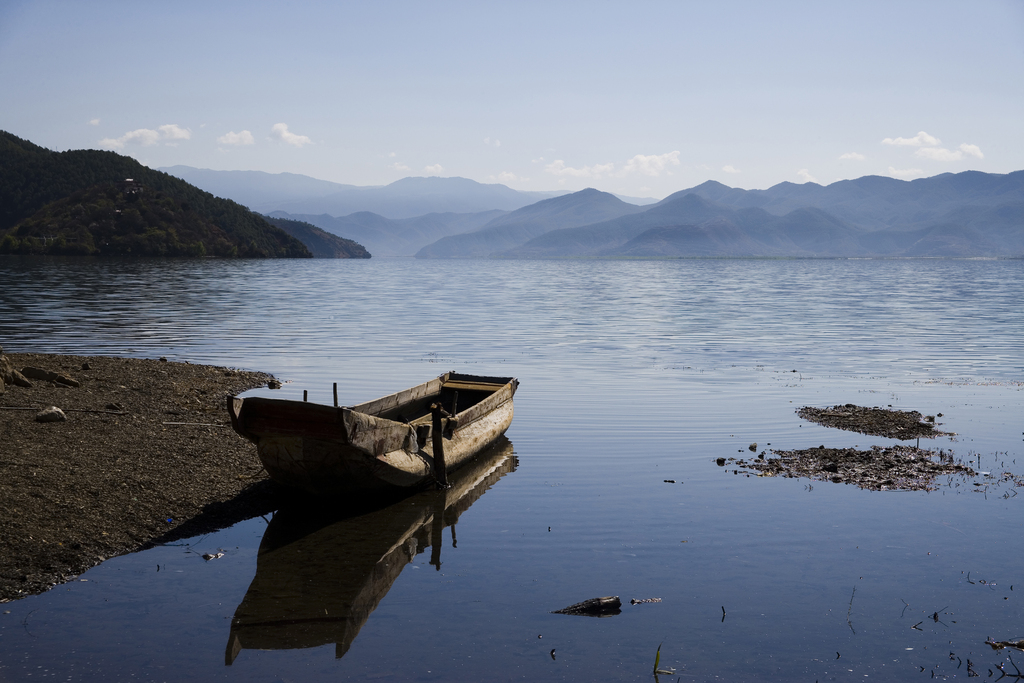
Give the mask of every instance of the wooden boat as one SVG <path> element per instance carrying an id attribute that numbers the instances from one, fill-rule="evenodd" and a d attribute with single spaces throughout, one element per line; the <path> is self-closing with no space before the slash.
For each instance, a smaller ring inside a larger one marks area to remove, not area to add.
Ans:
<path id="1" fill-rule="evenodd" d="M 394 493 L 418 489 L 435 481 L 446 487 L 447 472 L 458 468 L 504 434 L 513 419 L 513 397 L 519 382 L 514 378 L 447 373 L 425 383 L 397 393 L 351 407 L 257 397 L 228 397 L 227 404 L 234 430 L 256 444 L 259 457 L 271 478 L 290 487 L 321 496 L 360 493 Z"/>
<path id="2" fill-rule="evenodd" d="M 226 664 L 231 665 L 243 650 L 276 650 L 306 648 L 335 644 L 335 657 L 344 656 L 362 628 L 407 565 L 423 557 L 429 547 L 429 563 L 440 570 L 444 528 L 450 528 L 448 542 L 454 545 L 457 521 L 469 508 L 505 475 L 515 471 L 517 464 L 511 443 L 503 437 L 452 475 L 450 488 L 439 491 L 423 491 L 389 506 L 346 514 L 337 520 L 325 516 L 316 508 L 295 507 L 280 509 L 269 522 L 258 550 L 255 576 L 232 618 L 225 655 Z"/>

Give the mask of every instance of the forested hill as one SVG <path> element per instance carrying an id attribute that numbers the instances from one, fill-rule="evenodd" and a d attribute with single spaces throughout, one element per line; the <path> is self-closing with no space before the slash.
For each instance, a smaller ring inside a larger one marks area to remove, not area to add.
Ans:
<path id="1" fill-rule="evenodd" d="M 265 220 L 303 242 L 310 250 L 316 258 L 356 258 L 368 259 L 372 256 L 362 245 L 354 241 L 328 232 L 307 222 L 287 219 L 279 217 L 264 216 Z"/>
<path id="2" fill-rule="evenodd" d="M 175 177 L 147 168 L 133 159 L 111 152 L 88 150 L 53 152 L 0 130 L 0 251 L 19 253 L 129 253 L 133 255 L 178 255 L 201 254 L 231 257 L 309 257 L 313 256 L 303 243 L 237 203 L 213 196 Z"/>

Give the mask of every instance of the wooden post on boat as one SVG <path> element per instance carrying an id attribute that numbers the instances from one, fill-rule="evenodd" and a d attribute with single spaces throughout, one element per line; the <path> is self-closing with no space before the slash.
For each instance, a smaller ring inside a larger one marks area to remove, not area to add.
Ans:
<path id="1" fill-rule="evenodd" d="M 308 390 L 304 390 L 303 395 L 303 401 L 306 402 L 307 402 L 308 398 Z"/>
<path id="2" fill-rule="evenodd" d="M 338 402 L 337 383 L 333 383 L 333 388 L 334 406 L 338 408 Z"/>
<path id="3" fill-rule="evenodd" d="M 446 470 L 446 466 L 443 449 L 443 427 L 442 420 L 443 414 L 446 414 L 440 403 L 431 404 L 432 422 L 432 447 L 434 466 L 434 474 L 438 488 L 445 489 L 449 486 L 447 481 Z"/>

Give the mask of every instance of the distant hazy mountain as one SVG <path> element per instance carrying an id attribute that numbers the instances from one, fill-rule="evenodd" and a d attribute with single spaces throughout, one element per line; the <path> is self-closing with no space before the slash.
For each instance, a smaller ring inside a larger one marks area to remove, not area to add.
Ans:
<path id="1" fill-rule="evenodd" d="M 957 174 L 948 173 L 909 182 L 881 176 L 865 176 L 857 179 L 839 181 L 829 185 L 781 183 L 766 190 L 746 190 L 731 188 L 711 180 L 675 195 L 695 194 L 717 203 L 734 208 L 757 207 L 777 215 L 783 215 L 798 208 L 813 207 L 824 210 L 848 222 L 871 230 L 905 227 L 919 227 L 937 221 L 950 212 L 965 206 L 993 207 L 1024 202 L 1024 170 L 1003 175 L 969 171 Z"/>
<path id="2" fill-rule="evenodd" d="M 379 256 L 412 256 L 424 246 L 448 235 L 476 230 L 506 212 L 495 210 L 464 214 L 452 213 L 435 213 L 409 218 L 392 220 L 371 212 L 358 212 L 346 216 L 336 217 L 326 214 L 315 215 L 291 214 L 284 212 L 273 212 L 273 216 L 308 222 L 326 231 L 345 238 L 354 240 L 365 246 L 372 254 Z"/>
<path id="3" fill-rule="evenodd" d="M 276 210 L 282 203 L 320 197 L 357 188 L 357 186 L 341 184 L 292 173 L 271 174 L 259 171 L 218 171 L 178 165 L 156 169 L 182 179 L 216 196 L 230 199 L 258 211 Z"/>
<path id="4" fill-rule="evenodd" d="M 907 182 L 875 177 L 837 183 L 828 187 L 784 183 L 765 191 L 743 191 L 712 182 L 671 195 L 649 209 L 590 225 L 552 230 L 496 255 L 507 258 L 708 257 L 764 256 L 815 257 L 1024 256 L 1024 172 L 1001 175 L 972 172 Z"/>
<path id="5" fill-rule="evenodd" d="M 599 256 L 624 244 L 649 228 L 701 223 L 718 218 L 730 218 L 736 213 L 732 209 L 708 201 L 694 194 L 681 196 L 677 194 L 647 209 L 590 225 L 553 230 L 530 240 L 518 247 L 501 253 L 501 257 L 524 258 L 574 258 Z"/>
<path id="6" fill-rule="evenodd" d="M 216 195 L 231 199 L 263 213 L 281 211 L 295 215 L 319 215 L 344 216 L 359 212 L 371 212 L 390 219 L 410 218 L 432 213 L 475 213 L 492 210 L 511 211 L 547 198 L 562 195 L 568 192 L 520 192 L 500 184 L 484 184 L 464 178 L 408 177 L 384 186 L 358 186 L 333 183 L 295 174 L 272 174 L 254 171 L 217 171 L 180 166 L 161 169 Z"/>
<path id="7" fill-rule="evenodd" d="M 514 248 L 538 236 L 556 229 L 587 225 L 629 214 L 643 211 L 642 207 L 625 203 L 613 195 L 593 189 L 586 189 L 579 192 L 542 201 L 495 218 L 478 230 L 445 237 L 423 248 L 416 254 L 417 258 L 485 258 L 494 253 Z"/>
<path id="8" fill-rule="evenodd" d="M 648 229 L 622 245 L 603 249 L 597 256 L 656 258 L 677 257 L 810 257 L 865 256 L 870 253 L 858 240 L 863 233 L 861 229 L 849 225 L 817 209 L 799 209 L 781 217 L 771 215 L 761 209 L 747 209 L 736 212 L 731 218 L 721 217 L 699 223 Z"/>
<path id="9" fill-rule="evenodd" d="M 486 185 L 462 178 L 407 178 L 383 187 L 344 186 L 300 176 L 205 171 L 188 177 L 208 190 L 216 180 L 221 193 L 238 200 L 248 188 L 259 188 L 244 196 L 265 212 L 310 223 L 342 237 L 355 240 L 377 255 L 459 258 L 481 257 L 542 258 L 790 256 L 797 257 L 904 256 L 1024 256 L 1024 171 L 994 175 L 972 171 L 907 181 L 873 175 L 828 185 L 781 183 L 765 190 L 742 190 L 711 181 L 673 194 L 654 204 L 639 206 L 593 190 L 576 193 L 521 193 L 502 185 Z M 184 177 L 192 170 L 175 167 Z"/>
<path id="10" fill-rule="evenodd" d="M 613 193 L 611 194 L 624 202 L 638 206 L 648 206 L 659 202 L 660 200 L 650 197 L 635 197 Z"/>

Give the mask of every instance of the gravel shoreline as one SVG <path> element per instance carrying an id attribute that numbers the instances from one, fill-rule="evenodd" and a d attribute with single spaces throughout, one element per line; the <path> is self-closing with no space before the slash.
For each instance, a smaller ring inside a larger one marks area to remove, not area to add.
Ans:
<path id="1" fill-rule="evenodd" d="M 267 384 L 271 375 L 234 369 L 155 360 L 35 354 L 0 354 L 0 371 L 5 358 L 16 371 L 35 366 L 73 381 L 30 379 L 31 387 L 8 384 L 0 391 L 0 497 L 0 603 L 47 591 L 111 557 L 217 529 L 278 508 L 282 491 L 266 477 L 252 445 L 231 430 L 224 397 Z M 37 411 L 54 405 L 66 412 L 66 422 L 36 422 Z"/>

